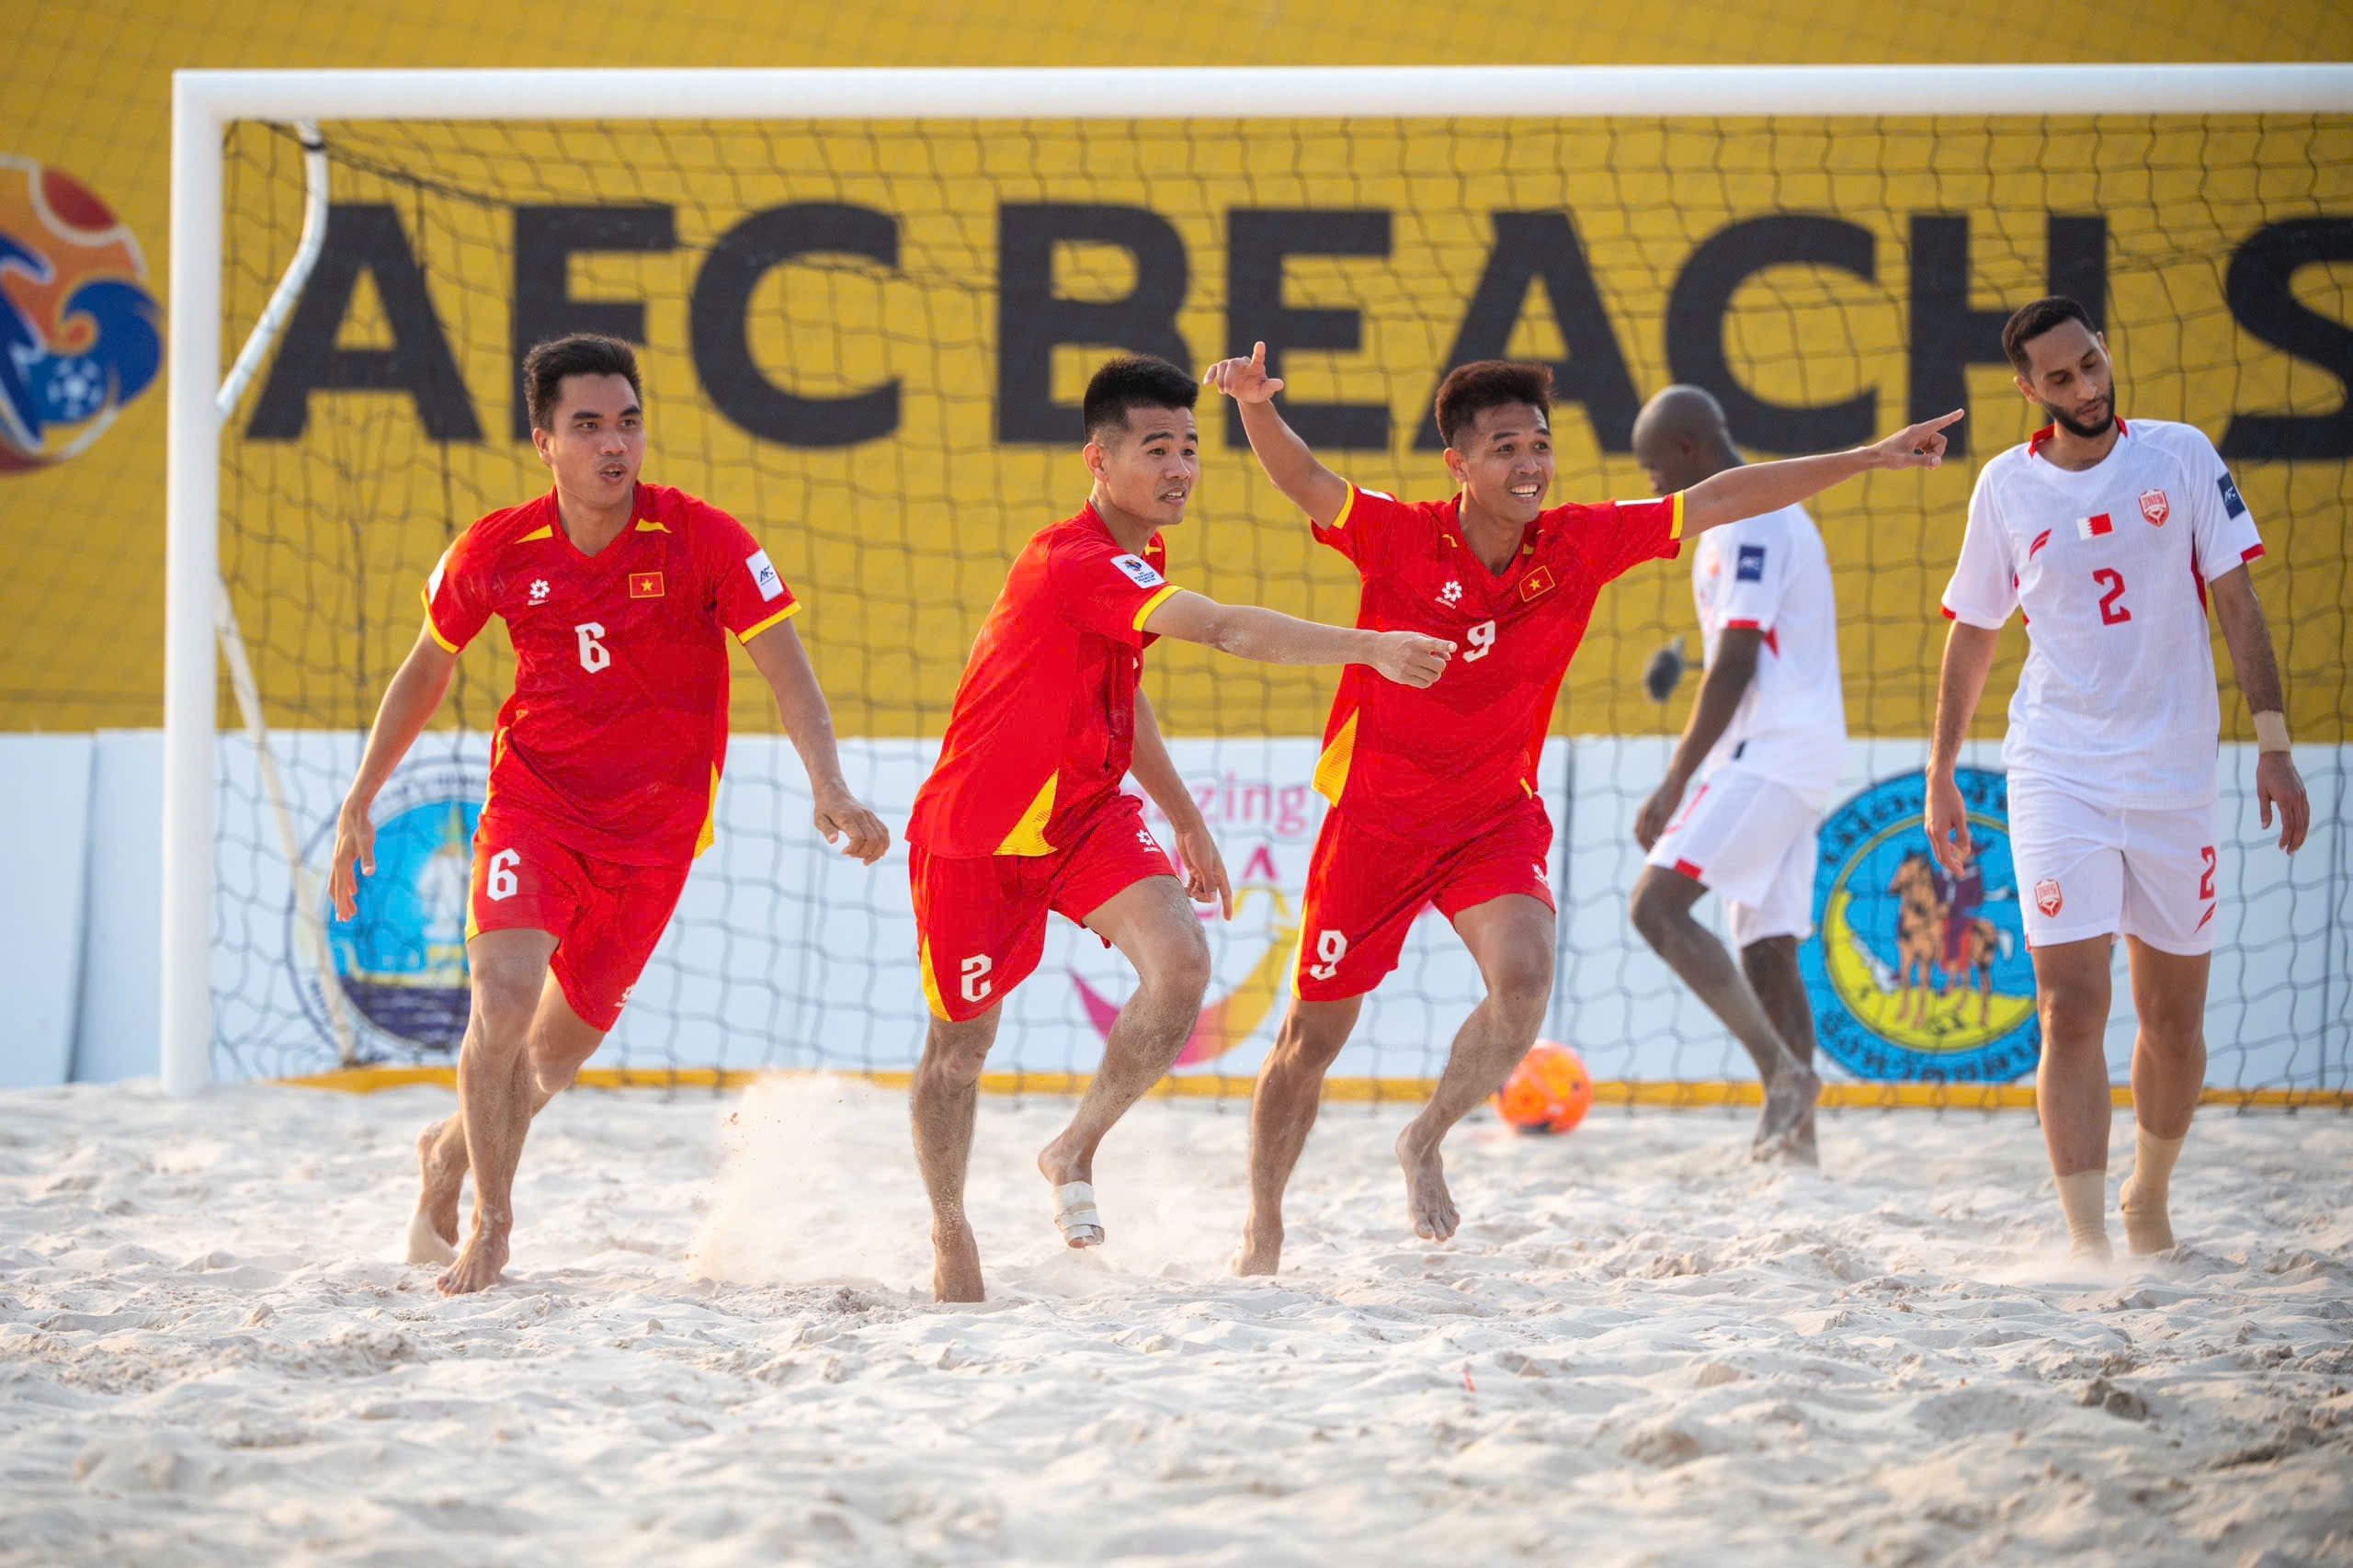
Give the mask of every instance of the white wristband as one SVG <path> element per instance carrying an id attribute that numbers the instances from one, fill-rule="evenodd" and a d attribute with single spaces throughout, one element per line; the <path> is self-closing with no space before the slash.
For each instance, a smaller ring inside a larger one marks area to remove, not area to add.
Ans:
<path id="1" fill-rule="evenodd" d="M 2286 752 L 2291 749 L 2285 715 L 2276 710 L 2253 713 L 2253 722 L 2259 753 Z"/>

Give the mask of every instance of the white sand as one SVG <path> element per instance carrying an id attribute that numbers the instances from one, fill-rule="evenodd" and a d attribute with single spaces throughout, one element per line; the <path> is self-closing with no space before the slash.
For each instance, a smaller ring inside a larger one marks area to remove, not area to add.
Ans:
<path id="1" fill-rule="evenodd" d="M 1606 1113 L 1567 1140 L 1523 1140 L 1474 1121 L 1449 1151 L 1467 1228 L 1442 1250 L 1409 1239 L 1389 1145 L 1403 1112 L 1331 1107 L 1293 1191 L 1290 1271 L 1271 1285 L 1224 1275 L 1241 1216 L 1245 1116 L 1198 1105 L 1147 1104 L 1112 1138 L 1097 1171 L 1111 1246 L 1084 1257 L 1059 1248 L 1029 1157 L 1061 1120 L 1056 1102 L 983 1102 L 973 1206 L 994 1301 L 976 1310 L 930 1306 L 924 1210 L 897 1096 L 802 1080 L 735 1099 L 574 1094 L 544 1118 L 525 1154 L 515 1266 L 505 1288 L 446 1303 L 395 1256 L 413 1194 L 413 1134 L 450 1096 L 232 1088 L 183 1107 L 139 1087 L 0 1095 L 0 1561 L 14 1563 L 731 1564 L 739 1562 L 1652 1563 L 2297 1563 L 2353 1559 L 2353 1117 L 2206 1116 L 2174 1180 L 2177 1256 L 2100 1274 L 2067 1265 L 2032 1118 L 1849 1113 L 1824 1124 L 1825 1179 L 1745 1165 L 1744 1122 L 1717 1114 Z"/>

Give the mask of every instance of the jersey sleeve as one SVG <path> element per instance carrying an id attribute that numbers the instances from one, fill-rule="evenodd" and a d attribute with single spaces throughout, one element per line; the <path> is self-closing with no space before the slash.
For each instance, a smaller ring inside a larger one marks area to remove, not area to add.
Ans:
<path id="1" fill-rule="evenodd" d="M 1081 629 L 1141 649 L 1148 642 L 1142 622 L 1177 590 L 1153 562 L 1106 539 L 1076 538 L 1057 542 L 1047 561 L 1047 588 L 1062 616 Z"/>
<path id="2" fill-rule="evenodd" d="M 1785 529 L 1766 525 L 1765 519 L 1751 519 L 1727 528 L 1723 554 L 1728 578 L 1721 601 L 1723 628 L 1770 631 L 1775 630 L 1793 564 L 1794 550 Z"/>
<path id="3" fill-rule="evenodd" d="M 1364 489 L 1350 483 L 1348 499 L 1332 524 L 1313 523 L 1313 538 L 1349 559 L 1366 577 L 1388 571 L 1395 558 L 1396 544 L 1404 526 L 1415 517 L 1415 507 L 1383 492 Z"/>
<path id="4" fill-rule="evenodd" d="M 426 580 L 423 592 L 428 631 L 438 643 L 450 653 L 458 653 L 477 636 L 492 613 L 489 585 L 483 574 L 474 532 L 472 528 L 448 546 Z"/>
<path id="5" fill-rule="evenodd" d="M 1991 467 L 1982 472 L 1972 496 L 1960 557 L 1940 605 L 1945 618 L 1986 630 L 1999 630 L 2018 604 L 2018 581 L 2010 540 L 1997 516 L 1988 481 Z"/>
<path id="6" fill-rule="evenodd" d="M 719 624 L 740 642 L 745 642 L 799 612 L 801 606 L 768 557 L 746 528 L 731 515 L 704 504 L 695 503 L 694 535 L 698 559 L 708 583 L 708 602 Z"/>
<path id="7" fill-rule="evenodd" d="M 2199 571 L 2210 582 L 2266 553 L 2253 517 L 2227 468 L 2202 432 L 2188 426 L 2192 449 L 2184 454 L 2190 496 L 2188 500 L 2195 557 Z"/>
<path id="8" fill-rule="evenodd" d="M 1684 494 L 1678 492 L 1666 497 L 1568 506 L 1572 535 L 1597 583 L 1607 583 L 1645 561 L 1675 558 L 1680 553 L 1684 512 Z"/>

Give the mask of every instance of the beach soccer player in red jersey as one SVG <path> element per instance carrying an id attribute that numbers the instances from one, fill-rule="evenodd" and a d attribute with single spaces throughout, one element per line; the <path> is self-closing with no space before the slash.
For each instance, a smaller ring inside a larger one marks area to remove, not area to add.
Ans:
<path id="1" fill-rule="evenodd" d="M 1315 538 L 1348 557 L 1362 576 L 1359 627 L 1418 629 L 1461 644 L 1441 678 L 1425 690 L 1392 690 L 1344 675 L 1313 782 L 1332 803 L 1311 859 L 1292 1005 L 1257 1079 L 1251 1121 L 1251 1202 L 1237 1272 L 1272 1274 L 1280 1262 L 1282 1192 L 1313 1124 L 1324 1076 L 1347 1040 L 1366 994 L 1395 966 L 1408 930 L 1425 903 L 1449 918 L 1477 963 L 1488 994 L 1461 1027 L 1430 1101 L 1396 1141 L 1415 1233 L 1436 1242 L 1452 1237 L 1461 1220 L 1444 1179 L 1438 1145 L 1452 1125 L 1499 1087 L 1533 1042 L 1551 1000 L 1556 913 L 1546 872 L 1552 830 L 1535 783 L 1556 693 L 1603 585 L 1642 562 L 1676 556 L 1684 537 L 1792 505 L 1868 470 L 1937 467 L 1959 410 L 1851 451 L 1728 469 L 1664 499 L 1546 507 L 1555 466 L 1548 420 L 1552 376 L 1545 366 L 1485 360 L 1455 368 L 1441 383 L 1435 409 L 1455 497 L 1412 505 L 1356 486 L 1327 470 L 1279 415 L 1261 343 L 1249 357 L 1220 361 L 1204 379 L 1236 400 L 1253 449 L 1273 483 L 1311 518 Z M 1818 1078 L 1791 1060 L 1768 1076 L 1767 1143 L 1785 1145 L 1820 1094 Z"/>
<path id="2" fill-rule="evenodd" d="M 1039 963 L 1050 910 L 1083 925 L 1134 964 L 1140 983 L 1107 1038 L 1101 1063 L 1065 1129 L 1037 1157 L 1066 1245 L 1093 1246 L 1105 1239 L 1093 1186 L 1093 1156 L 1108 1129 L 1169 1069 L 1196 1024 L 1210 975 L 1210 949 L 1187 896 L 1233 911 L 1228 876 L 1201 815 L 1171 761 L 1139 682 L 1143 650 L 1165 635 L 1267 664 L 1359 665 L 1387 681 L 1425 687 L 1438 678 L 1453 646 L 1438 635 L 1324 626 L 1256 607 L 1225 606 L 1168 582 L 1162 530 L 1180 523 L 1200 476 L 1194 408 L 1199 388 L 1187 372 L 1158 358 L 1120 357 L 1094 375 L 1082 403 L 1090 496 L 1077 515 L 1040 530 L 1019 552 L 977 636 L 957 692 L 938 763 L 916 796 L 907 833 L 922 982 L 933 1019 L 911 1093 L 915 1151 L 934 1210 L 935 1293 L 942 1301 L 982 1300 L 983 1274 L 962 1202 L 981 1073 L 1007 995 Z M 1121 783 L 1130 771 L 1171 822 L 1182 881 Z"/>
<path id="3" fill-rule="evenodd" d="M 611 1028 L 678 901 L 692 859 L 710 844 L 728 723 L 728 633 L 736 636 L 768 685 L 811 781 L 817 831 L 870 866 L 888 850 L 887 829 L 845 786 L 826 702 L 789 618 L 801 608 L 763 550 L 733 517 L 678 490 L 637 483 L 646 447 L 640 378 L 632 349 L 620 340 L 581 334 L 538 345 L 525 359 L 524 377 L 537 454 L 554 474 L 551 494 L 475 521 L 446 551 L 426 585 L 426 625 L 387 690 L 339 818 L 330 889 L 339 916 L 354 917 L 358 876 L 373 872 L 371 803 L 448 692 L 460 653 L 494 615 L 506 620 L 517 658 L 516 689 L 497 716 L 487 798 L 474 839 L 467 941 L 472 1006 L 457 1066 L 460 1109 L 419 1138 L 423 1188 L 409 1234 L 409 1260 L 448 1264 L 438 1289 L 453 1296 L 495 1284 L 509 1256 L 514 1175 L 531 1118 L 573 1078 Z M 470 1169 L 476 1184 L 472 1235 L 457 1249 L 460 1187 Z"/>

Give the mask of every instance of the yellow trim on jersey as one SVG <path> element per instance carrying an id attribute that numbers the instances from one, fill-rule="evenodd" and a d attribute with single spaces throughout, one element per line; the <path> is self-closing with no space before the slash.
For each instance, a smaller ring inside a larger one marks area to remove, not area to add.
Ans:
<path id="1" fill-rule="evenodd" d="M 699 833 L 697 843 L 693 854 L 698 858 L 715 843 L 715 810 L 720 779 L 719 770 L 715 765 L 710 769 L 710 793 L 705 820 Z"/>
<path id="2" fill-rule="evenodd" d="M 790 618 L 803 608 L 801 602 L 796 601 L 780 611 L 737 634 L 738 643 L 745 643 L 767 630 Z"/>
<path id="3" fill-rule="evenodd" d="M 1358 493 L 1358 487 L 1353 482 L 1349 482 L 1347 497 L 1340 512 L 1329 526 L 1335 532 L 1342 529 L 1352 512 L 1354 504 Z"/>
<path id="4" fill-rule="evenodd" d="M 633 526 L 634 532 L 671 532 L 661 521 L 650 519 L 638 519 Z"/>
<path id="5" fill-rule="evenodd" d="M 434 621 L 431 609 L 431 595 L 421 589 L 421 597 L 426 608 L 425 621 L 426 629 L 437 643 L 452 655 L 461 653 L 460 646 L 451 642 L 441 633 Z"/>
<path id="6" fill-rule="evenodd" d="M 539 529 L 519 537 L 515 542 L 529 542 L 552 538 L 554 531 L 552 525 L 546 525 Z"/>
<path id="7" fill-rule="evenodd" d="M 1170 584 L 1164 586 L 1150 597 L 1139 609 L 1133 619 L 1132 625 L 1134 630 L 1141 631 L 1146 619 L 1158 608 L 1179 590 L 1176 585 Z"/>
<path id="8" fill-rule="evenodd" d="M 919 948 L 919 968 L 924 994 L 927 1006 L 934 1016 L 947 1021 L 949 1017 L 933 974 L 930 948 L 926 938 Z"/>
<path id="9" fill-rule="evenodd" d="M 1004 856 L 1036 857 L 1055 853 L 1055 847 L 1043 837 L 1043 829 L 1052 814 L 1059 775 L 1058 771 L 1047 780 L 1014 827 L 993 853 Z"/>
<path id="10" fill-rule="evenodd" d="M 1670 540 L 1679 540 L 1683 532 L 1685 517 L 1685 493 L 1677 490 L 1672 497 L 1673 506 L 1672 522 L 1669 536 Z"/>
<path id="11" fill-rule="evenodd" d="M 1334 805 L 1337 805 L 1344 790 L 1353 756 L 1358 723 L 1359 715 L 1352 712 L 1338 733 L 1325 747 L 1315 767 L 1312 781 L 1313 789 Z"/>

